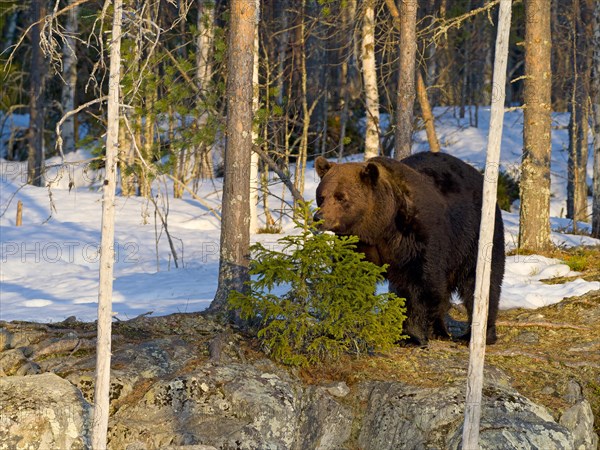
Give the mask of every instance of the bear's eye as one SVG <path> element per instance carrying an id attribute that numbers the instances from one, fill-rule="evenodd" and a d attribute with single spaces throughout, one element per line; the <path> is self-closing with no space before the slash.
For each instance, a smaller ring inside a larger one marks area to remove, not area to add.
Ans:
<path id="1" fill-rule="evenodd" d="M 346 197 L 344 193 L 338 192 L 337 191 L 334 195 L 334 199 L 339 202 L 344 202 L 346 201 Z"/>

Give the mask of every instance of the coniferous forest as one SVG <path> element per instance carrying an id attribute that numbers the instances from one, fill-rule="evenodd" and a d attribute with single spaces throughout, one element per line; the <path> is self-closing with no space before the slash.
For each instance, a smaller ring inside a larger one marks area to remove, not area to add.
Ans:
<path id="1" fill-rule="evenodd" d="M 492 81 L 498 2 L 437 0 L 416 2 L 303 0 L 299 2 L 269 1 L 258 2 L 253 64 L 253 168 L 258 172 L 254 189 L 259 201 L 263 202 L 266 228 L 275 227 L 282 208 L 270 203 L 265 193 L 273 189 L 274 168 L 293 182 L 295 195 L 303 195 L 306 165 L 316 154 L 339 159 L 351 155 L 410 155 L 414 133 L 425 128 L 431 152 L 444 147 L 436 132 L 436 116 L 447 110 L 470 127 L 481 127 L 481 111 L 494 101 L 496 89 Z M 121 48 L 119 160 L 120 196 L 149 196 L 155 179 L 164 175 L 173 181 L 172 196 L 180 198 L 186 189 L 196 192 L 199 183 L 223 174 L 227 108 L 226 84 L 234 67 L 227 67 L 232 10 L 228 1 L 124 1 Z M 101 2 L 32 0 L 28 2 L 3 1 L 0 17 L 1 57 L 0 111 L 3 125 L 1 156 L 9 161 L 28 161 L 27 183 L 43 185 L 43 160 L 86 147 L 91 153 L 90 168 L 103 167 L 103 137 L 107 126 L 108 62 L 113 6 Z M 553 1 L 536 0 L 513 2 L 505 107 L 523 110 L 525 116 L 520 181 L 521 207 L 526 225 L 519 243 L 530 249 L 548 247 L 546 207 L 549 195 L 549 156 L 553 113 L 568 112 L 570 119 L 568 126 L 568 200 L 565 216 L 578 221 L 593 222 L 593 234 L 599 237 L 598 166 L 588 167 L 599 147 L 599 6 L 594 0 Z M 10 119 L 14 115 L 28 115 L 28 124 Z M 291 198 L 290 190 L 276 188 L 278 195 Z M 588 195 L 594 195 L 593 208 L 587 208 Z"/>

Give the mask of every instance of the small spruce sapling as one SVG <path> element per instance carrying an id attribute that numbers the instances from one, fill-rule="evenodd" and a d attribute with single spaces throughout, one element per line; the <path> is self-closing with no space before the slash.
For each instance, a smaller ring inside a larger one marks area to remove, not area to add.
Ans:
<path id="1" fill-rule="evenodd" d="M 259 324 L 258 338 L 274 359 L 289 365 L 303 366 L 337 358 L 344 353 L 360 354 L 373 350 L 388 350 L 402 338 L 402 326 L 406 312 L 404 301 L 392 293 L 376 294 L 376 285 L 384 279 L 385 267 L 381 267 L 364 260 L 364 255 L 354 251 L 359 238 L 352 236 L 338 236 L 327 233 L 318 233 L 309 204 L 300 204 L 295 219 L 297 234 L 278 239 L 280 250 L 268 248 L 259 243 L 253 245 L 250 266 L 251 279 L 248 293 L 231 292 L 228 308 L 239 310 L 242 318 Z"/>

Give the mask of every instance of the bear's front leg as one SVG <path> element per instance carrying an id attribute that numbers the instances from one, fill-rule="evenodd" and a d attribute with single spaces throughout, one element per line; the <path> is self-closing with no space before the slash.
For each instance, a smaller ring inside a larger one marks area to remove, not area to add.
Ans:
<path id="1" fill-rule="evenodd" d="M 406 300 L 406 307 L 407 311 L 403 329 L 404 333 L 408 335 L 408 339 L 402 342 L 421 347 L 426 347 L 430 336 L 428 312 L 426 305 L 418 289 L 412 289 L 409 287 L 400 288 L 394 283 L 390 281 L 390 291 L 397 295 L 397 296 Z"/>

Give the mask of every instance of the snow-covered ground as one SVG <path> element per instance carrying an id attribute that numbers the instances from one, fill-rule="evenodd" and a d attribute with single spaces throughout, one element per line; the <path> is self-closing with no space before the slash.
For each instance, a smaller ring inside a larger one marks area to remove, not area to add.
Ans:
<path id="1" fill-rule="evenodd" d="M 101 197 L 93 171 L 87 170 L 87 153 L 81 151 L 67 156 L 70 164 L 52 169 L 47 181 L 51 181 L 52 189 L 24 186 L 25 165 L 0 160 L 0 320 L 59 321 L 73 315 L 82 320 L 94 320 L 96 316 L 98 273 L 98 248 L 100 241 Z M 180 268 L 175 268 L 164 232 L 160 235 L 160 220 L 155 218 L 153 205 L 142 199 L 118 197 L 117 202 L 115 242 L 116 256 L 113 310 L 121 320 L 151 311 L 155 314 L 198 311 L 208 306 L 216 291 L 218 270 L 219 222 L 209 209 L 187 195 L 182 200 L 168 199 L 168 225 L 177 248 Z M 539 280 L 556 276 L 577 275 L 557 260 L 532 255 L 508 257 L 501 302 L 501 308 L 525 307 L 534 308 L 557 302 L 564 298 L 600 288 L 600 282 L 587 282 L 581 279 L 558 285 L 545 285 Z M 567 115 L 558 113 L 554 118 L 552 172 L 552 238 L 555 244 L 563 246 L 596 245 L 600 242 L 585 236 L 566 234 L 573 224 L 563 217 L 566 209 Z M 479 128 L 470 128 L 453 116 L 451 111 L 436 109 L 439 119 L 436 124 L 443 149 L 479 167 L 484 164 L 489 110 L 480 108 Z M 518 111 L 506 113 L 501 160 L 505 170 L 517 171 L 522 147 L 522 114 Z M 208 205 L 219 207 L 221 194 L 221 180 L 203 182 L 198 192 Z M 504 213 L 507 248 L 515 248 L 518 232 L 518 214 Z M 318 179 L 309 163 L 305 190 L 307 199 L 313 198 Z M 14 226 L 18 199 L 23 202 L 23 227 Z M 425 132 L 416 134 L 414 151 L 426 150 Z M 272 244 L 282 235 L 254 235 L 253 240 Z M 155 193 L 172 189 L 171 184 L 154 184 Z M 290 232 L 293 227 L 289 219 L 284 219 L 284 232 Z M 53 158 L 48 164 L 60 164 L 59 159 Z M 273 198 L 270 205 L 278 205 L 280 201 Z M 75 185 L 69 190 L 71 179 Z"/>

